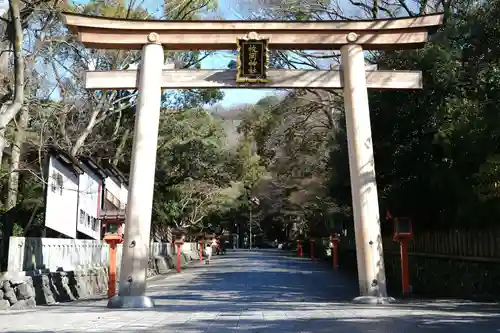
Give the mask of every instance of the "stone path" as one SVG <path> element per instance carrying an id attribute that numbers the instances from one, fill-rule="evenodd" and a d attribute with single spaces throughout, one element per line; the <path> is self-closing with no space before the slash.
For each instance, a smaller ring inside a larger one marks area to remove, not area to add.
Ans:
<path id="1" fill-rule="evenodd" d="M 359 332 L 386 333 L 444 332 L 449 333 L 473 332 L 477 333 L 500 332 L 500 306 L 490 304 L 447 302 L 415 302 L 385 306 L 355 305 L 348 302 L 356 294 L 355 283 L 327 268 L 322 264 L 305 259 L 284 257 L 282 252 L 274 250 L 250 251 L 241 250 L 216 259 L 210 266 L 198 265 L 182 273 L 150 280 L 149 294 L 156 300 L 157 308 L 144 310 L 109 310 L 105 308 L 106 301 L 83 301 L 61 305 L 0 314 L 0 332 L 31 332 L 35 333 L 62 332 L 115 332 L 119 333 L 140 332 L 206 332 L 222 333 L 231 332 L 312 332 L 323 333 L 338 332 L 355 333 Z"/>

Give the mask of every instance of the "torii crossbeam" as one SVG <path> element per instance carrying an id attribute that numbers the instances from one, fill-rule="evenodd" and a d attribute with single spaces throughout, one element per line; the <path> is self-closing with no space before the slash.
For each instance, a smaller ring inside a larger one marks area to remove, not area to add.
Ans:
<path id="1" fill-rule="evenodd" d="M 236 70 L 171 70 L 163 69 L 161 76 L 161 88 L 166 89 L 216 88 L 271 88 L 282 89 L 305 88 L 319 88 L 340 89 L 344 87 L 342 73 L 338 70 L 268 70 L 269 83 L 262 83 L 244 84 L 236 83 Z M 367 70 L 365 74 L 367 88 L 380 89 L 422 89 L 422 75 L 420 71 L 388 71 Z M 137 70 L 117 70 L 115 71 L 91 71 L 86 73 L 84 86 L 88 89 L 135 89 L 139 87 Z"/>
<path id="2" fill-rule="evenodd" d="M 109 300 L 108 307 L 153 307 L 153 301 L 144 295 L 148 256 L 158 130 L 162 88 L 236 88 L 240 87 L 283 88 L 342 88 L 344 92 L 350 171 L 360 295 L 356 300 L 363 302 L 385 302 L 391 300 L 387 296 L 377 190 L 374 164 L 367 88 L 386 89 L 421 89 L 421 72 L 393 71 L 365 71 L 364 50 L 389 50 L 421 47 L 427 41 L 429 31 L 437 28 L 444 21 L 441 14 L 407 18 L 358 21 L 304 21 L 284 22 L 262 21 L 148 21 L 105 18 L 66 13 L 62 16 L 69 28 L 85 46 L 100 49 L 143 50 L 140 71 L 87 72 L 86 87 L 90 89 L 139 89 L 139 97 L 136 118 L 129 185 L 130 185 L 120 282 L 119 296 Z M 164 70 L 164 50 L 233 50 L 237 48 L 237 38 L 250 32 L 266 37 L 270 49 L 341 50 L 342 71 L 298 71 L 275 70 L 269 72 L 270 83 L 255 85 L 236 84 L 233 71 L 207 70 Z"/>

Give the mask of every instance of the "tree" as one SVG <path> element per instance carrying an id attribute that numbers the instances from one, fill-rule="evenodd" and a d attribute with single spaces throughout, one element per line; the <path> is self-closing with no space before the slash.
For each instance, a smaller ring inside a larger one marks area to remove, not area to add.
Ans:
<path id="1" fill-rule="evenodd" d="M 202 220 L 208 215 L 214 204 L 221 197 L 223 188 L 231 186 L 231 172 L 227 170 L 228 153 L 225 149 L 224 131 L 219 121 L 213 118 L 207 111 L 199 109 L 177 111 L 173 110 L 163 112 L 160 124 L 155 191 L 153 207 L 154 213 L 153 222 L 158 229 L 163 230 L 169 225 L 179 227 L 201 229 Z"/>
<path id="2" fill-rule="evenodd" d="M 4 19 L 7 23 L 5 32 L 8 43 L 3 45 L 2 64 L 2 76 L 8 74 L 8 51 L 5 50 L 7 45 L 12 45 L 12 49 L 14 64 L 14 83 L 13 87 L 7 88 L 6 94 L 2 96 L 2 103 L 0 107 L 0 168 L 2 163 L 3 152 L 6 146 L 5 135 L 6 127 L 16 116 L 23 106 L 24 100 L 24 59 L 22 50 L 23 40 L 23 34 L 21 14 L 21 8 L 20 0 L 9 0 L 9 15 L 8 19 Z M 8 82 L 8 78 L 4 78 L 4 82 Z"/>

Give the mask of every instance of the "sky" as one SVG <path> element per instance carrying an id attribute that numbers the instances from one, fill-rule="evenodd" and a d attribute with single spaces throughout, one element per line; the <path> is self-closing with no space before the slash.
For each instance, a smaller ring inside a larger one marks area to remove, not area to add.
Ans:
<path id="1" fill-rule="evenodd" d="M 219 104 L 226 108 L 232 105 L 245 104 L 254 104 L 262 98 L 268 95 L 273 94 L 277 91 L 274 89 L 223 89 L 225 95 L 223 100 Z M 206 58 L 201 62 L 202 69 L 218 69 L 227 68 L 228 63 L 232 58 L 228 55 L 218 53 L 214 55 Z"/>
<path id="2" fill-rule="evenodd" d="M 8 0 L 0 0 L 0 16 L 1 16 L 7 12 L 8 8 Z"/>

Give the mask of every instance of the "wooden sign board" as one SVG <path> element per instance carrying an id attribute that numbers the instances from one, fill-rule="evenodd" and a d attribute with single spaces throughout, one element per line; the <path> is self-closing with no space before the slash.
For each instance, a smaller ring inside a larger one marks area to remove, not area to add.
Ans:
<path id="1" fill-rule="evenodd" d="M 237 63 L 237 72 L 236 83 L 267 83 L 270 81 L 267 77 L 267 71 L 269 63 L 268 39 L 259 37 L 257 33 L 251 32 L 243 38 L 239 38 L 237 41 L 238 50 Z"/>

